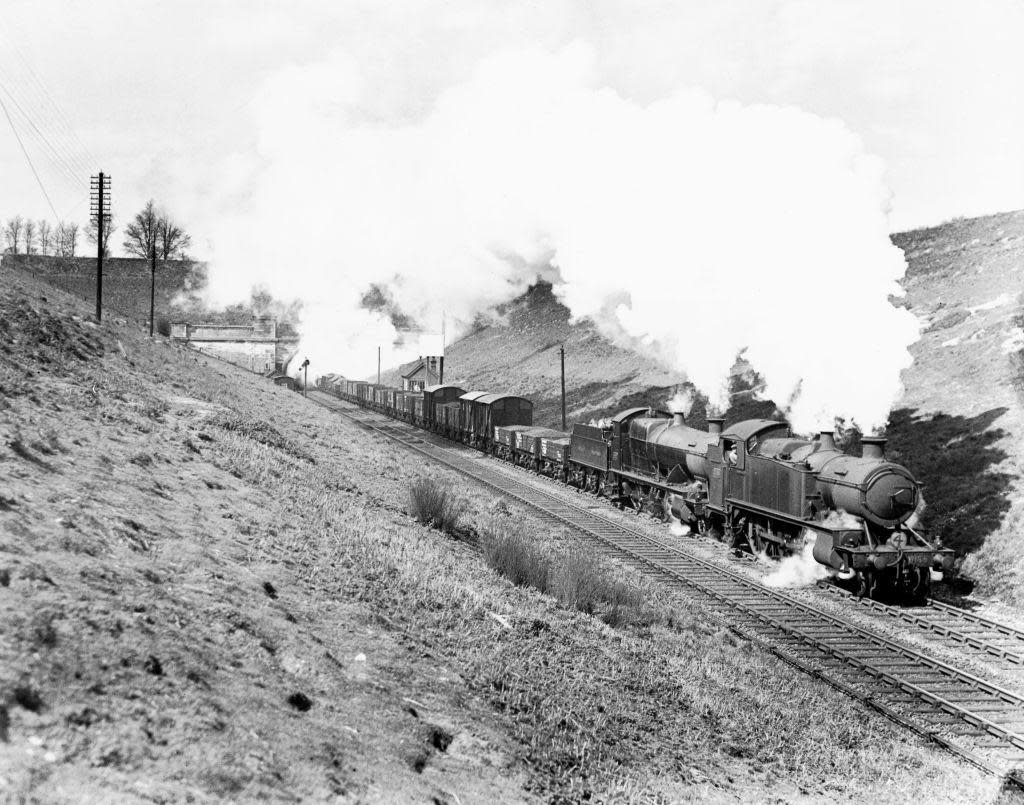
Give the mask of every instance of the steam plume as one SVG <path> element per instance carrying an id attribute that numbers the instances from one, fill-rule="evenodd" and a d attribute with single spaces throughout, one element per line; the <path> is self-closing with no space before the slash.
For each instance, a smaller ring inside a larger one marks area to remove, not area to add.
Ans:
<path id="1" fill-rule="evenodd" d="M 775 401 L 789 401 L 794 427 L 806 433 L 842 414 L 868 428 L 884 423 L 919 328 L 913 315 L 888 303 L 906 266 L 887 236 L 888 197 L 880 163 L 843 124 L 793 109 L 718 102 L 699 90 L 684 89 L 644 106 L 596 83 L 589 48 L 577 44 L 557 53 L 519 52 L 491 57 L 466 84 L 447 90 L 424 118 L 400 126 L 374 123 L 357 69 L 344 56 L 273 75 L 255 102 L 259 157 L 232 159 L 225 180 L 243 202 L 217 235 L 212 284 L 220 297 L 237 298 L 261 281 L 278 296 L 304 300 L 303 349 L 315 369 L 363 377 L 376 371 L 376 345 L 384 346 L 383 364 L 438 350 L 441 317 L 447 310 L 449 338 L 464 330 L 478 313 L 521 293 L 539 276 L 550 281 L 575 318 L 589 317 L 614 341 L 656 356 L 724 408 L 729 368 L 743 348 Z M 430 331 L 419 338 L 399 335 L 392 312 Z M 381 310 L 361 304 L 368 294 L 388 300 Z"/>
<path id="2" fill-rule="evenodd" d="M 816 539 L 815 533 L 805 529 L 803 544 L 800 552 L 784 558 L 778 563 L 778 567 L 764 579 L 764 584 L 769 587 L 782 588 L 792 588 L 810 586 L 829 575 L 828 568 L 818 563 L 813 556 L 813 549 Z"/>

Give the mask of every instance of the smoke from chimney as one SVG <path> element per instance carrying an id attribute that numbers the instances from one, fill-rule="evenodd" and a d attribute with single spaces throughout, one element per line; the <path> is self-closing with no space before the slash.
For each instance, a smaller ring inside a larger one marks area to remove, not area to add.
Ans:
<path id="1" fill-rule="evenodd" d="M 223 194 L 240 199 L 216 230 L 209 282 L 215 299 L 232 301 L 260 282 L 277 297 L 303 299 L 302 350 L 320 370 L 365 377 L 375 374 L 378 344 L 386 367 L 418 354 L 441 354 L 441 322 L 464 334 L 476 319 L 545 278 L 576 320 L 587 317 L 612 341 L 658 361 L 726 409 L 728 373 L 741 350 L 766 381 L 765 396 L 786 404 L 795 430 L 806 433 L 837 415 L 856 420 L 866 431 L 885 423 L 919 329 L 914 314 L 889 304 L 906 267 L 901 251 L 890 242 L 883 166 L 841 122 L 787 107 L 719 102 L 704 92 L 682 87 L 643 103 L 603 85 L 589 47 L 578 43 L 552 54 L 535 50 L 498 53 L 484 60 L 462 85 L 451 87 L 417 118 L 392 124 L 372 119 L 373 101 L 354 61 L 342 54 L 272 74 L 249 106 L 259 150 L 230 162 Z M 836 327 L 836 308 L 819 300 L 838 299 L 867 326 Z M 394 311 L 423 330 L 420 335 L 396 330 Z M 387 304 L 372 310 L 362 303 L 369 287 Z M 302 190 L 281 204 L 281 191 L 300 178 Z M 296 242 L 293 232 L 324 233 Z"/>

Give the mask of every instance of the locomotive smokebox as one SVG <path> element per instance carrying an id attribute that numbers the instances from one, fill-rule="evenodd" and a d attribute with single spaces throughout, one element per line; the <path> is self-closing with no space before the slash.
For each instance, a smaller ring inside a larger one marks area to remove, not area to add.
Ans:
<path id="1" fill-rule="evenodd" d="M 862 457 L 874 459 L 884 459 L 885 455 L 885 448 L 887 441 L 886 437 L 862 437 Z"/>
<path id="2" fill-rule="evenodd" d="M 681 426 L 685 424 L 685 418 L 682 412 L 677 411 L 672 413 L 672 426 Z"/>
<path id="3" fill-rule="evenodd" d="M 820 449 L 825 450 L 835 450 L 836 448 L 833 431 L 821 431 L 819 437 Z"/>
<path id="4" fill-rule="evenodd" d="M 707 417 L 708 432 L 711 434 L 716 435 L 721 433 L 725 419 L 724 417 Z"/>

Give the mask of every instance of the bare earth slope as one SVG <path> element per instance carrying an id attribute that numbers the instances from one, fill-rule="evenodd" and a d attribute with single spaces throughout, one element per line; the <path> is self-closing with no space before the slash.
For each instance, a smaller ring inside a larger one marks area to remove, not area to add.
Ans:
<path id="1" fill-rule="evenodd" d="M 963 572 L 980 583 L 979 591 L 1024 604 L 1024 540 L 1020 533 L 1024 510 L 1021 480 L 1024 469 L 1024 352 L 1024 309 L 1020 295 L 1024 276 L 1024 211 L 948 223 L 934 228 L 895 235 L 892 240 L 905 251 L 909 265 L 905 284 L 908 306 L 921 319 L 923 335 L 911 351 L 915 362 L 904 374 L 905 395 L 894 408 L 888 429 L 892 457 L 905 463 L 925 482 L 930 528 L 946 543 L 969 555 Z M 663 403 L 679 377 L 599 336 L 590 322 L 569 325 L 569 313 L 542 284 L 511 304 L 501 320 L 474 332 L 448 347 L 445 379 L 472 388 L 513 390 L 536 399 L 538 424 L 560 426 L 558 345 L 565 343 L 569 424 L 636 404 Z"/>
<path id="2" fill-rule="evenodd" d="M 978 773 L 687 611 L 686 603 L 650 589 L 652 616 L 614 629 L 595 617 L 561 608 L 554 598 L 514 586 L 490 570 L 472 542 L 481 529 L 510 521 L 487 496 L 434 469 L 440 482 L 461 487 L 470 507 L 461 542 L 417 523 L 408 515 L 408 486 L 424 472 L 407 454 L 301 397 L 238 369 L 144 336 L 142 326 L 125 320 L 89 321 L 86 303 L 0 267 L 0 799 L 16 802 L 336 801 L 340 802 L 819 801 L 993 801 L 999 785 Z M 520 526 L 533 537 L 551 532 L 543 522 L 523 514 Z"/>

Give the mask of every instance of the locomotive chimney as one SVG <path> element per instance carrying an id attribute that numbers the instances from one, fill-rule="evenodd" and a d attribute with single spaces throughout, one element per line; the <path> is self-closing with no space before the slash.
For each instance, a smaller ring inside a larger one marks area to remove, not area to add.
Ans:
<path id="1" fill-rule="evenodd" d="M 725 420 L 724 417 L 707 417 L 708 432 L 711 434 L 716 435 L 720 434 Z"/>
<path id="2" fill-rule="evenodd" d="M 685 421 L 684 414 L 681 412 L 677 411 L 672 413 L 672 426 L 680 426 L 684 425 Z"/>
<path id="3" fill-rule="evenodd" d="M 836 448 L 833 431 L 821 431 L 819 437 L 820 449 L 825 450 L 835 450 Z"/>
<path id="4" fill-rule="evenodd" d="M 885 456 L 884 452 L 887 441 L 886 437 L 862 437 L 862 457 L 866 458 L 883 459 Z"/>

